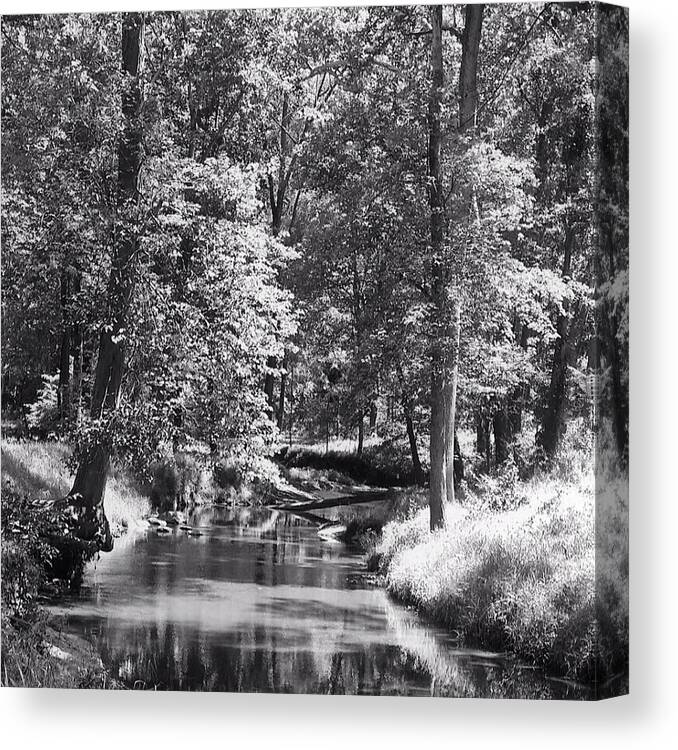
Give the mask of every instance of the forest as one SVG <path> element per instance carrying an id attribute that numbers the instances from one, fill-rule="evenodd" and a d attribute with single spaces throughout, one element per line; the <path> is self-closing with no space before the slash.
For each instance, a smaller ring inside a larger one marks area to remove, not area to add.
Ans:
<path id="1" fill-rule="evenodd" d="M 15 667 L 44 653 L 44 618 L 35 614 L 41 591 L 59 577 L 79 584 L 88 559 L 126 554 L 115 538 L 141 521 L 179 519 L 198 537 L 191 509 L 228 505 L 234 512 L 300 514 L 322 508 L 319 531 L 360 549 L 372 584 L 468 642 L 610 693 L 626 691 L 628 632 L 628 15 L 623 8 L 568 2 L 16 16 L 2 17 L 2 451 L 3 685 L 20 683 Z M 327 666 L 330 688 L 350 693 L 348 656 Z M 261 671 L 238 656 L 241 676 Z M 296 689 L 324 692 L 323 683 Z"/>

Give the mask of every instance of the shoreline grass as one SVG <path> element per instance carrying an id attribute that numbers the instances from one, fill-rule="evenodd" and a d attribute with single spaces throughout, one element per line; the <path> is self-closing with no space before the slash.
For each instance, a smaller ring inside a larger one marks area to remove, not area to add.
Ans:
<path id="1" fill-rule="evenodd" d="M 588 482 L 560 483 L 551 476 L 542 476 L 521 487 L 521 493 L 530 498 L 511 510 L 493 511 L 477 497 L 467 497 L 464 505 L 448 506 L 446 528 L 430 534 L 428 509 L 422 508 L 404 520 L 387 523 L 375 555 L 388 592 L 397 600 L 414 606 L 425 616 L 459 634 L 462 640 L 513 654 L 555 674 L 580 681 L 601 682 L 624 669 L 628 651 L 628 562 L 612 552 L 606 556 L 604 565 L 597 559 L 595 489 L 592 479 Z M 623 497 L 612 498 L 606 523 L 619 525 L 625 514 Z"/>
<path id="2" fill-rule="evenodd" d="M 30 441 L 3 439 L 1 448 L 2 478 L 10 480 L 17 491 L 28 494 L 32 497 L 53 500 L 65 497 L 71 488 L 73 476 L 66 464 L 71 449 L 66 443 L 58 441 Z M 127 472 L 113 464 L 109 473 L 103 507 L 115 536 L 137 521 L 151 515 L 150 488 L 137 481 Z"/>

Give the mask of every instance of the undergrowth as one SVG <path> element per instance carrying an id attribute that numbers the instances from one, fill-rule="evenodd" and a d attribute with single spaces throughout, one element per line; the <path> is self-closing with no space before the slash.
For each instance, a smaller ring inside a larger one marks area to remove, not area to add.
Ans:
<path id="1" fill-rule="evenodd" d="M 567 678 L 599 683 L 627 670 L 628 661 L 628 502 L 625 479 L 608 477 L 596 483 L 591 461 L 590 443 L 578 451 L 567 443 L 548 471 L 537 472 L 528 482 L 520 481 L 513 465 L 466 488 L 461 502 L 446 507 L 446 527 L 434 533 L 429 532 L 429 508 L 423 507 L 385 525 L 382 536 L 367 564 L 382 571 L 390 594 L 457 633 L 462 642 L 517 654 L 521 658 Z M 425 504 L 426 492 L 421 490 L 421 506 Z"/>

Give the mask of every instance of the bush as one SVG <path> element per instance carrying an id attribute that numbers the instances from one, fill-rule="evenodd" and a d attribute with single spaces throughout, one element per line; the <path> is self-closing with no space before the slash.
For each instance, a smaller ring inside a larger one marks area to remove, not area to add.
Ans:
<path id="1" fill-rule="evenodd" d="M 2 550 L 2 596 L 3 614 L 11 619 L 28 617 L 34 608 L 38 592 L 51 580 L 55 578 L 70 582 L 79 580 L 85 563 L 95 550 L 71 535 L 71 518 L 67 510 L 53 501 L 37 500 L 17 491 L 10 480 L 4 480 L 2 491 Z"/>
<path id="2" fill-rule="evenodd" d="M 58 386 L 59 375 L 42 375 L 42 384 L 37 394 L 37 400 L 26 407 L 26 421 L 32 434 L 42 439 L 55 435 L 59 429 Z"/>
<path id="3" fill-rule="evenodd" d="M 222 459 L 214 468 L 214 478 L 218 487 L 223 490 L 240 490 L 243 483 L 242 473 L 239 468 L 235 463 L 228 459 Z"/>
<path id="4" fill-rule="evenodd" d="M 505 511 L 517 508 L 527 500 L 524 491 L 524 487 L 519 480 L 519 472 L 512 456 L 497 468 L 495 475 L 480 473 L 475 480 L 477 494 L 486 508 L 492 511 Z"/>

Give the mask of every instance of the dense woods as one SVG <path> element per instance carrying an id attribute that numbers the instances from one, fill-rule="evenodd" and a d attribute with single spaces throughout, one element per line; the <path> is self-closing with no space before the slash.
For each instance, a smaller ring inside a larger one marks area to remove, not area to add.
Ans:
<path id="1" fill-rule="evenodd" d="M 417 482 L 430 471 L 431 527 L 443 524 L 444 500 L 453 501 L 465 459 L 487 473 L 513 462 L 523 475 L 554 458 L 570 420 L 594 421 L 593 400 L 600 397 L 622 465 L 627 457 L 627 222 L 622 207 L 627 196 L 625 104 L 607 99 L 606 90 L 623 84 L 624 14 L 583 4 L 470 6 L 4 17 L 3 22 L 3 405 L 20 413 L 28 431 L 70 436 L 78 469 L 71 495 L 94 513 L 82 533 L 106 535 L 101 510 L 109 459 L 114 454 L 143 472 L 159 457 L 198 442 L 232 458 L 250 476 L 262 470 L 261 460 L 289 440 L 352 438 L 360 456 L 367 436 L 406 440 Z M 459 427 L 475 434 L 474 456 L 463 456 L 456 435 Z"/>

